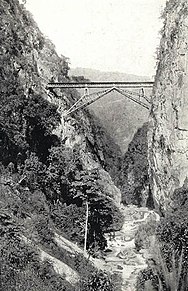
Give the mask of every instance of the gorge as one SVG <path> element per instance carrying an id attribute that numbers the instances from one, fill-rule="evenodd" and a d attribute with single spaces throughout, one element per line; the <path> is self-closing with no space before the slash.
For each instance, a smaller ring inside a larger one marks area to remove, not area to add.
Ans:
<path id="1" fill-rule="evenodd" d="M 188 4 L 186 0 L 168 0 L 163 14 L 164 24 L 158 56 L 158 65 L 153 89 L 151 110 L 148 115 L 131 103 L 114 103 L 117 97 L 111 95 L 108 100 L 111 110 L 107 108 L 105 112 L 100 109 L 108 102 L 105 98 L 91 107 L 80 110 L 65 118 L 64 112 L 72 106 L 80 97 L 79 92 L 74 89 L 58 89 L 58 97 L 50 93 L 45 86 L 50 82 L 72 82 L 76 74 L 83 74 L 70 69 L 67 57 L 58 55 L 52 42 L 42 34 L 31 14 L 18 0 L 1 0 L 0 5 L 1 18 L 0 35 L 0 97 L 0 249 L 1 253 L 0 266 L 0 290 L 29 291 L 98 291 L 184 291 L 188 290 L 187 264 L 188 246 L 187 241 L 188 235 L 187 208 L 188 202 L 187 163 L 187 48 L 187 38 Z M 146 81 L 148 77 L 136 77 Z M 125 111 L 129 118 L 120 114 Z M 85 74 L 84 78 L 90 78 L 89 73 Z"/>

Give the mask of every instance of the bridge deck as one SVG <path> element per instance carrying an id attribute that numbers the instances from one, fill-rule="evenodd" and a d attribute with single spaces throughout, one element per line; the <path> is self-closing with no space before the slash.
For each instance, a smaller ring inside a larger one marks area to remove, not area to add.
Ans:
<path id="1" fill-rule="evenodd" d="M 84 88 L 110 88 L 114 87 L 119 88 L 152 88 L 154 83 L 154 82 L 151 81 L 147 82 L 138 82 L 134 81 L 136 82 L 83 82 L 79 83 L 75 82 L 55 83 L 56 82 L 48 83 L 47 88 L 47 89 L 64 88 L 75 88 L 79 89 Z"/>

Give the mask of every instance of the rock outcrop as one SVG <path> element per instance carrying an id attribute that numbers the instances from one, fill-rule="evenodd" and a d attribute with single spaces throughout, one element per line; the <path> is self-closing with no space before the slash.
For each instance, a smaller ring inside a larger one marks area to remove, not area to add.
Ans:
<path id="1" fill-rule="evenodd" d="M 150 176 L 153 196 L 155 200 L 156 206 L 164 212 L 168 209 L 173 202 L 171 197 L 175 189 L 182 186 L 188 174 L 188 95 L 188 5 L 187 0 L 170 0 L 167 3 L 164 13 L 164 25 L 158 58 L 158 66 L 153 93 L 152 108 L 150 119 L 149 148 Z"/>

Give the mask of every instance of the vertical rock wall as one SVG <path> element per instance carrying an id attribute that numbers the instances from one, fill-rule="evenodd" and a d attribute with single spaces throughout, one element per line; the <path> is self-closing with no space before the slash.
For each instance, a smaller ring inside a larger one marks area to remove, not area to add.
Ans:
<path id="1" fill-rule="evenodd" d="M 170 0 L 167 3 L 164 13 L 164 24 L 158 57 L 159 61 L 158 66 L 153 93 L 153 101 L 150 119 L 149 144 L 149 151 L 150 173 L 151 185 L 154 198 L 157 206 L 164 212 L 170 207 L 173 202 L 171 196 L 176 188 L 181 187 L 188 174 L 188 0 Z"/>

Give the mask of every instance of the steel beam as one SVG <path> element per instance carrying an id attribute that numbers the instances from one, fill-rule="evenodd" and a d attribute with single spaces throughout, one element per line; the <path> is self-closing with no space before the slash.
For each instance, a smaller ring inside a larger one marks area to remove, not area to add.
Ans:
<path id="1" fill-rule="evenodd" d="M 154 83 L 155 82 L 149 81 L 151 82 L 86 82 L 80 83 L 74 82 L 56 83 L 48 83 L 47 87 L 45 88 L 49 89 L 62 88 L 64 89 L 71 88 L 79 89 L 84 88 L 102 88 L 109 89 L 113 87 L 120 88 L 152 88 Z"/>

